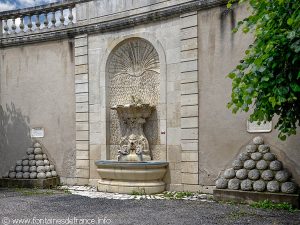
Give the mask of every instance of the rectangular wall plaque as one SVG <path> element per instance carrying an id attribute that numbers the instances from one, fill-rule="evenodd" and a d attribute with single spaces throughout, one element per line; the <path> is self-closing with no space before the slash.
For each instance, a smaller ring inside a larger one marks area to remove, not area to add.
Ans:
<path id="1" fill-rule="evenodd" d="M 250 122 L 248 119 L 247 124 L 247 131 L 250 133 L 258 133 L 271 132 L 272 130 L 272 121 L 268 122 L 268 121 L 264 123 L 265 122 L 261 122 L 259 125 L 258 122 L 254 121 L 255 122 Z"/>
<path id="2" fill-rule="evenodd" d="M 31 137 L 34 138 L 43 138 L 45 134 L 44 133 L 44 128 L 35 128 L 31 129 Z"/>

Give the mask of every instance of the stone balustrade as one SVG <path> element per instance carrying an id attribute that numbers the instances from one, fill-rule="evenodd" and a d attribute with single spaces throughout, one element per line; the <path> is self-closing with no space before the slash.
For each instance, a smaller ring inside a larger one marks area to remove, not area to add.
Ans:
<path id="1" fill-rule="evenodd" d="M 27 33 L 38 32 L 41 30 L 51 30 L 59 28 L 72 26 L 76 21 L 76 13 L 75 8 L 76 4 L 83 2 L 87 2 L 89 0 L 64 0 L 57 3 L 53 3 L 45 5 L 28 8 L 24 9 L 7 11 L 5 12 L 0 12 L 0 35 L 3 37 L 16 36 L 23 35 Z"/>

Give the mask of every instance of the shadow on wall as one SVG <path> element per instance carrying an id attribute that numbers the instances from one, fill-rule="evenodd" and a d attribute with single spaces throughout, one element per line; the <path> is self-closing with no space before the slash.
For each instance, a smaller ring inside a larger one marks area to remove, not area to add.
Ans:
<path id="1" fill-rule="evenodd" d="M 23 115 L 20 109 L 16 109 L 15 105 L 12 102 L 11 105 L 6 104 L 6 108 L 0 105 L 0 177 L 6 172 L 8 172 L 9 168 L 14 165 L 16 161 L 24 156 L 26 152 L 26 150 L 31 144 L 30 130 L 29 123 L 30 122 L 28 117 Z"/>

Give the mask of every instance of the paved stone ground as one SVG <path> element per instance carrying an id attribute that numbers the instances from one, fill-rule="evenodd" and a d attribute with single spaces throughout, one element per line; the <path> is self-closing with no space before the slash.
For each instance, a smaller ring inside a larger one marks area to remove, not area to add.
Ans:
<path id="1" fill-rule="evenodd" d="M 203 197 L 193 201 L 185 200 L 145 199 L 128 199 L 124 200 L 116 199 L 109 199 L 106 197 L 89 197 L 76 194 L 70 194 L 63 190 L 35 190 L 13 189 L 0 189 L 0 224 L 106 224 L 112 224 L 127 225 L 131 224 L 144 225 L 164 225 L 173 224 L 177 225 L 192 224 L 239 224 L 244 225 L 249 224 L 266 225 L 300 224 L 300 211 L 292 212 L 280 210 L 273 210 L 255 209 L 245 205 L 231 205 L 214 202 L 210 200 L 204 201 Z M 81 192 L 76 187 L 70 192 Z M 89 191 L 83 188 L 82 193 Z M 24 221 L 16 219 L 26 219 Z"/>

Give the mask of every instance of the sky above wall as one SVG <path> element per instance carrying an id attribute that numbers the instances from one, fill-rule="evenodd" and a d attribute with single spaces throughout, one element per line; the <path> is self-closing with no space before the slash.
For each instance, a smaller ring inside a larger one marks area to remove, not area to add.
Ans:
<path id="1" fill-rule="evenodd" d="M 0 11 L 6 11 L 15 9 L 19 9 L 28 7 L 32 7 L 33 6 L 45 4 L 53 2 L 57 2 L 60 0 L 0 0 Z"/>

